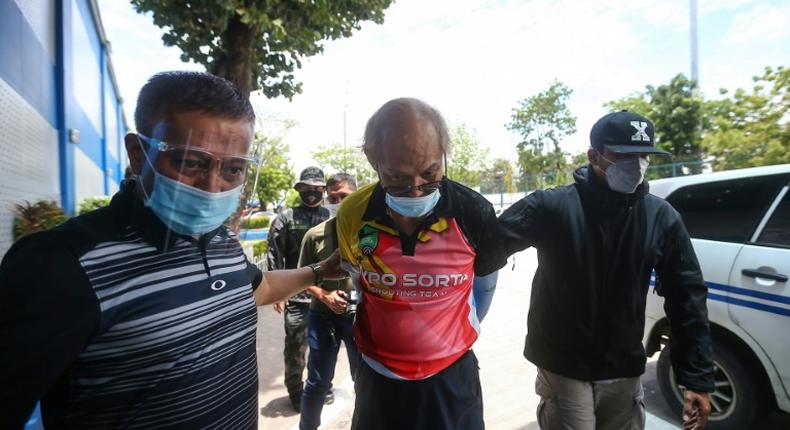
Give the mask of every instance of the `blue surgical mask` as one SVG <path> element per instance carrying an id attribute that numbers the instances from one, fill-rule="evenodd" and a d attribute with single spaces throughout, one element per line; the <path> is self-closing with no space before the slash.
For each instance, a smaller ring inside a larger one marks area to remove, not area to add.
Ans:
<path id="1" fill-rule="evenodd" d="M 205 234 L 218 228 L 235 210 L 238 204 L 242 185 L 227 191 L 216 193 L 208 192 L 182 183 L 155 172 L 155 180 L 152 193 L 146 201 L 145 206 L 149 207 L 168 228 L 177 233 L 192 236 Z"/>
<path id="2" fill-rule="evenodd" d="M 440 191 L 437 190 L 429 194 L 418 197 L 396 197 L 387 193 L 385 199 L 386 205 L 397 213 L 410 218 L 419 218 L 429 213 L 437 204 L 441 196 Z"/>
<path id="3" fill-rule="evenodd" d="M 151 209 L 164 224 L 171 230 L 179 234 L 193 236 L 202 235 L 217 229 L 237 208 L 241 191 L 243 185 L 223 192 L 212 193 L 190 186 L 161 174 L 156 171 L 145 150 L 143 150 L 145 157 L 155 176 L 155 180 L 151 194 L 146 196 L 145 206 Z"/>

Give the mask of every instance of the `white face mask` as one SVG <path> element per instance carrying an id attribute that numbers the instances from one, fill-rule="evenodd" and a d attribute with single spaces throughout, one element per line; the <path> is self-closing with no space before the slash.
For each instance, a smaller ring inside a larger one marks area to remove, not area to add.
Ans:
<path id="1" fill-rule="evenodd" d="M 335 216 L 340 205 L 341 204 L 323 204 L 322 206 L 328 210 L 331 215 L 331 216 Z"/>
<path id="2" fill-rule="evenodd" d="M 649 162 L 646 157 L 636 156 L 625 158 L 614 162 L 605 158 L 601 155 L 603 159 L 612 163 L 605 171 L 609 187 L 614 191 L 627 194 L 632 194 L 643 181 Z"/>

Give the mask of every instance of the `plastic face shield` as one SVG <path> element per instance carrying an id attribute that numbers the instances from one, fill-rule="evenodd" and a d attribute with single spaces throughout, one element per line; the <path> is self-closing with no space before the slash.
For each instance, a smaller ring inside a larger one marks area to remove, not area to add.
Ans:
<path id="1" fill-rule="evenodd" d="M 151 165 L 146 167 L 156 166 L 156 172 L 174 179 L 193 183 L 205 178 L 216 168 L 220 177 L 231 189 L 243 184 L 249 166 L 254 166 L 257 160 L 246 153 L 249 147 L 249 142 L 246 137 L 228 133 L 218 134 L 192 128 L 175 126 L 167 123 L 159 123 L 154 128 L 150 137 L 137 133 L 146 146 L 145 150 Z"/>

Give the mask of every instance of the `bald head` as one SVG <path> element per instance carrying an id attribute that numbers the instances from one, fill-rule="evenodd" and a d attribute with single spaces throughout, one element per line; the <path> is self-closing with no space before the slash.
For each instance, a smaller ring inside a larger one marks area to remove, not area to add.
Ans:
<path id="1" fill-rule="evenodd" d="M 438 151 L 440 157 L 449 152 L 450 148 L 450 141 L 446 123 L 440 113 L 423 101 L 413 98 L 398 98 L 385 103 L 367 122 L 364 138 L 363 150 L 371 165 L 378 171 L 381 164 L 388 158 L 399 153 L 405 153 L 416 158 L 423 158 Z"/>

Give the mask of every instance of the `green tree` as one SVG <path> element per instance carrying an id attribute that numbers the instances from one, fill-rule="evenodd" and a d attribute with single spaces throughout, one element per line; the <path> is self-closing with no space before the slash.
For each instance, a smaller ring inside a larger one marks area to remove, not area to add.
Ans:
<path id="1" fill-rule="evenodd" d="M 790 163 L 790 93 L 790 68 L 780 67 L 774 69 L 769 67 L 764 70 L 763 75 L 754 77 L 755 84 L 751 92 L 739 88 L 729 98 L 727 90 L 721 89 L 721 95 L 726 96 L 720 100 L 710 101 L 706 104 L 707 128 L 703 141 L 704 152 L 713 157 L 713 170 L 722 170 L 775 164 Z"/>
<path id="2" fill-rule="evenodd" d="M 450 129 L 451 147 L 451 154 L 448 161 L 447 172 L 448 177 L 469 187 L 476 188 L 480 186 L 481 173 L 486 168 L 489 152 L 489 148 L 483 146 L 474 132 L 469 130 L 465 124 L 460 124 Z"/>
<path id="3" fill-rule="evenodd" d="M 295 177 L 288 156 L 290 149 L 288 145 L 282 142 L 282 137 L 270 137 L 257 132 L 251 148 L 251 153 L 257 159 L 262 160 L 258 166 L 251 165 L 248 169 L 246 190 L 247 198 L 253 191 L 260 202 L 262 210 L 266 210 L 270 203 L 275 208 L 282 203 L 288 190 L 292 188 L 295 181 Z"/>
<path id="4" fill-rule="evenodd" d="M 347 37 L 360 28 L 362 21 L 383 22 L 385 9 L 391 4 L 391 0 L 305 1 L 274 0 L 264 1 L 237 0 L 130 0 L 139 13 L 153 13 L 154 24 L 166 30 L 162 38 L 166 46 L 178 46 L 182 51 L 182 61 L 192 60 L 206 67 L 209 72 L 234 82 L 242 91 L 249 92 L 260 88 L 267 97 L 285 96 L 289 99 L 301 91 L 301 84 L 295 81 L 294 70 L 300 68 L 302 59 L 323 52 L 323 41 Z"/>
<path id="5" fill-rule="evenodd" d="M 480 189 L 482 194 L 490 194 L 503 192 L 508 193 L 514 192 L 513 166 L 509 160 L 502 158 L 497 158 L 492 161 L 491 166 L 485 169 L 481 174 L 481 182 Z"/>
<path id="6" fill-rule="evenodd" d="M 588 158 L 587 151 L 583 151 L 571 156 L 570 164 L 574 169 L 581 166 L 587 165 L 589 162 Z"/>
<path id="7" fill-rule="evenodd" d="M 567 182 L 565 172 L 567 165 L 567 153 L 562 150 L 560 143 L 566 137 L 576 132 L 576 119 L 566 104 L 573 91 L 561 82 L 555 80 L 547 90 L 521 100 L 518 107 L 513 109 L 510 121 L 505 128 L 520 134 L 521 140 L 517 145 L 519 170 L 523 177 L 533 177 L 537 179 L 533 187 L 542 187 L 546 185 L 555 185 Z"/>
<path id="8" fill-rule="evenodd" d="M 287 192 L 285 197 L 283 201 L 283 205 L 288 208 L 293 208 L 299 206 L 303 203 L 300 196 L 298 192 L 293 189 L 289 189 Z"/>
<path id="9" fill-rule="evenodd" d="M 316 150 L 312 151 L 311 156 L 324 171 L 329 174 L 342 172 L 350 174 L 354 176 L 360 186 L 368 184 L 377 180 L 377 176 L 375 172 L 368 162 L 360 147 L 345 147 L 336 143 L 329 145 L 321 145 Z"/>
<path id="10" fill-rule="evenodd" d="M 655 129 L 656 146 L 670 152 L 676 161 L 700 160 L 702 156 L 703 100 L 696 93 L 696 83 L 688 79 L 682 74 L 678 74 L 667 84 L 656 87 L 648 84 L 644 92 L 635 93 L 623 98 L 605 103 L 604 107 L 612 111 L 625 110 L 641 114 L 653 122 Z"/>

